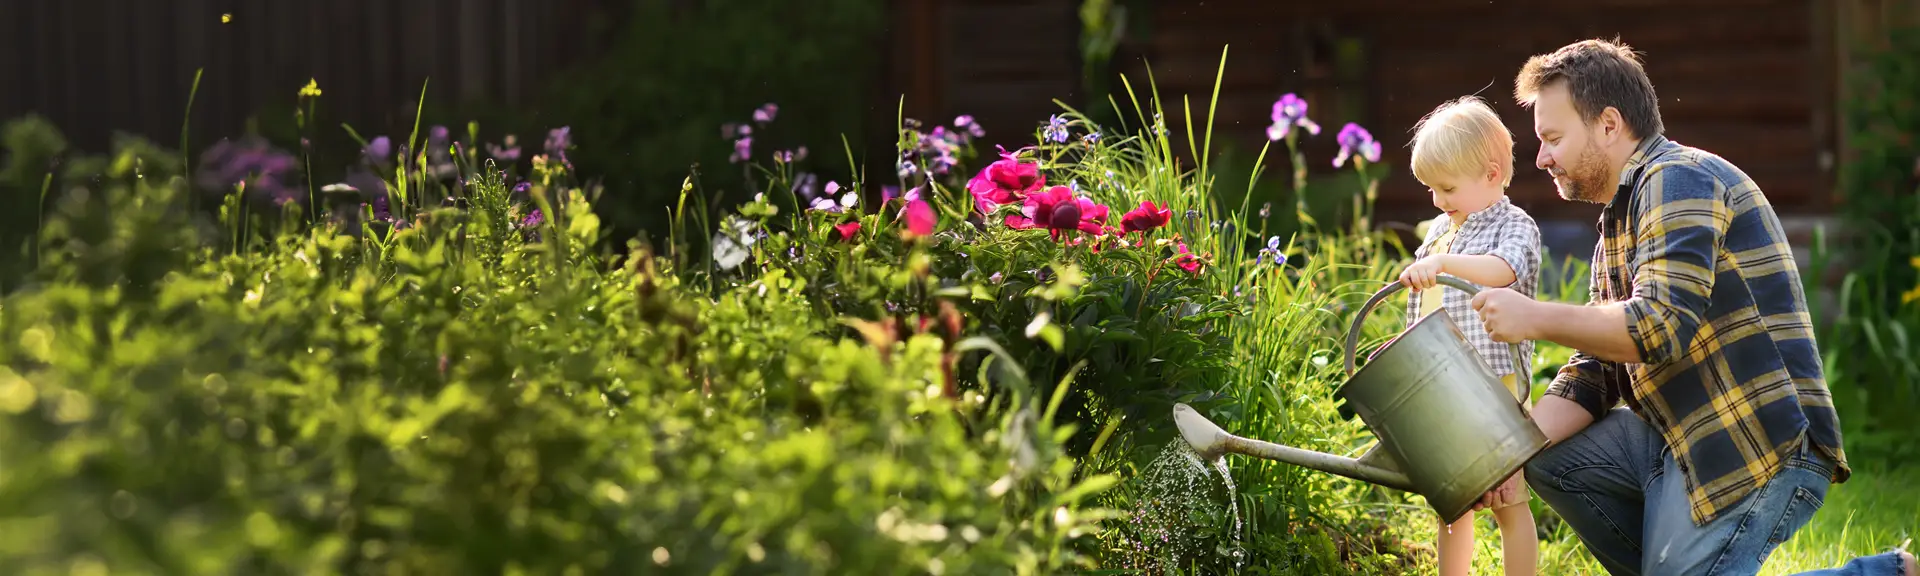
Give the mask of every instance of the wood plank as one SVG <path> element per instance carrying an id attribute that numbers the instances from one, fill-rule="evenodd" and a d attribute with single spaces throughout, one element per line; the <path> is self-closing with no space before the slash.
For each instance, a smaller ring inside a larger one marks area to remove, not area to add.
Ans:
<path id="1" fill-rule="evenodd" d="M 455 4 L 460 24 L 456 29 L 458 49 L 456 53 L 460 70 L 460 83 L 459 100 L 470 101 L 486 98 L 488 85 L 487 44 L 484 37 L 489 33 L 487 5 L 495 3 L 489 0 L 477 0 Z"/>
<path id="2" fill-rule="evenodd" d="M 524 10 L 523 3 L 516 0 L 503 0 L 500 5 L 501 21 L 503 29 L 499 44 L 502 49 L 502 77 L 507 103 L 511 106 L 519 106 L 524 100 L 526 82 L 522 76 L 523 64 L 524 39 L 522 29 L 523 23 L 519 16 Z"/>

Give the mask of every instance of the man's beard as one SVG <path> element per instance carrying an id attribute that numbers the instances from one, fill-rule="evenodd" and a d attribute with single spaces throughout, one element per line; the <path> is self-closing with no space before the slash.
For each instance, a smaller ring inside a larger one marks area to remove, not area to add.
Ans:
<path id="1" fill-rule="evenodd" d="M 1579 158 L 1576 166 L 1570 171 L 1550 172 L 1561 185 L 1559 191 L 1562 198 L 1571 201 L 1598 203 L 1609 196 L 1615 186 L 1607 170 L 1607 164 L 1605 156 L 1596 142 L 1589 141 Z"/>

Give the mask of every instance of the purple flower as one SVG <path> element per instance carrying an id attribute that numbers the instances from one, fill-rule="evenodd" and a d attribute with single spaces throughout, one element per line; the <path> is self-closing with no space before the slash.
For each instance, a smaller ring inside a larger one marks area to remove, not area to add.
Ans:
<path id="1" fill-rule="evenodd" d="M 721 130 L 721 137 L 724 139 L 731 139 L 737 136 L 748 136 L 752 134 L 752 126 L 747 124 L 733 123 L 729 122 L 722 125 Z"/>
<path id="2" fill-rule="evenodd" d="M 801 198 L 810 201 L 816 197 L 818 193 L 816 176 L 810 173 L 801 173 L 794 177 L 791 190 L 792 193 Z"/>
<path id="3" fill-rule="evenodd" d="M 1381 145 L 1373 139 L 1369 132 L 1357 124 L 1353 123 L 1346 123 L 1336 138 L 1341 149 L 1333 160 L 1333 166 L 1342 167 L 1348 159 L 1356 154 L 1367 162 L 1373 163 L 1378 162 L 1381 154 Z"/>
<path id="4" fill-rule="evenodd" d="M 519 196 L 523 196 L 530 193 L 531 187 L 531 183 L 528 181 L 521 181 L 512 188 L 512 194 Z"/>
<path id="5" fill-rule="evenodd" d="M 1273 258 L 1273 262 L 1275 266 L 1282 266 L 1286 261 L 1286 256 L 1281 252 L 1280 243 L 1280 238 L 1277 236 L 1271 236 L 1266 243 L 1266 248 L 1262 249 L 1256 259 L 1255 265 L 1259 266 L 1270 254 Z"/>
<path id="6" fill-rule="evenodd" d="M 882 204 L 884 205 L 889 203 L 894 199 L 899 196 L 899 188 L 896 186 L 884 186 L 882 189 Z"/>
<path id="7" fill-rule="evenodd" d="M 971 115 L 959 115 L 954 121 L 954 127 L 963 130 L 973 138 L 979 138 L 984 136 L 984 132 Z"/>
<path id="8" fill-rule="evenodd" d="M 393 218 L 390 211 L 389 201 L 387 195 L 381 195 L 374 198 L 372 204 L 373 217 L 378 220 L 391 222 Z"/>
<path id="9" fill-rule="evenodd" d="M 1068 140 L 1067 120 L 1058 115 L 1054 115 L 1049 118 L 1048 125 L 1044 132 L 1044 139 L 1057 143 L 1064 143 Z"/>
<path id="10" fill-rule="evenodd" d="M 797 148 L 793 157 L 793 161 L 804 161 L 808 155 L 808 150 L 806 146 L 802 145 Z"/>
<path id="11" fill-rule="evenodd" d="M 792 151 L 775 151 L 773 154 L 773 160 L 777 163 L 792 163 L 794 155 Z"/>
<path id="12" fill-rule="evenodd" d="M 427 145 L 427 168 L 429 173 L 442 180 L 448 179 L 456 175 L 457 170 L 452 156 L 449 149 L 452 144 L 450 137 L 450 131 L 444 126 L 432 126 L 430 130 Z"/>
<path id="13" fill-rule="evenodd" d="M 737 163 L 751 159 L 752 142 L 752 138 L 748 136 L 742 136 L 734 142 L 734 151 L 729 159 L 729 163 Z"/>
<path id="14" fill-rule="evenodd" d="M 858 191 L 850 188 L 846 192 L 843 197 L 835 198 L 841 189 L 837 182 L 830 181 L 826 186 L 824 195 L 813 200 L 808 209 L 831 213 L 842 213 L 855 207 L 858 202 Z"/>
<path id="15" fill-rule="evenodd" d="M 245 184 L 244 193 L 255 200 L 283 205 L 301 198 L 306 191 L 295 184 L 299 162 L 294 156 L 272 147 L 264 140 L 253 136 L 238 141 L 223 140 L 210 147 L 201 157 L 201 162 L 195 173 L 196 184 L 208 191 L 222 195 L 229 193 L 238 185 Z"/>
<path id="16" fill-rule="evenodd" d="M 563 163 L 567 163 L 566 150 L 571 147 L 570 126 L 563 126 L 549 131 L 544 146 L 545 152 L 551 157 Z"/>
<path id="17" fill-rule="evenodd" d="M 531 211 L 517 223 L 517 227 L 521 229 L 525 239 L 530 242 L 538 242 L 542 239 L 538 229 L 544 222 L 544 216 L 541 210 L 536 208 Z"/>
<path id="18" fill-rule="evenodd" d="M 487 149 L 489 156 L 497 161 L 510 164 L 518 161 L 521 155 L 521 150 L 517 143 L 516 136 L 509 134 L 504 137 L 503 144 L 498 145 L 489 143 Z"/>
<path id="19" fill-rule="evenodd" d="M 393 156 L 393 149 L 391 141 L 387 136 L 378 136 L 366 144 L 362 151 L 363 159 L 370 165 L 385 169 L 391 166 L 391 160 Z"/>
<path id="20" fill-rule="evenodd" d="M 382 198 L 388 195 L 387 183 L 374 173 L 364 170 L 355 170 L 346 176 L 344 183 L 358 191 L 364 198 Z"/>
<path id="21" fill-rule="evenodd" d="M 1273 104 L 1271 115 L 1273 123 L 1268 129 L 1269 140 L 1278 141 L 1287 138 L 1295 127 L 1303 128 L 1311 135 L 1318 135 L 1321 127 L 1306 117 L 1308 108 L 1307 102 L 1292 92 L 1284 95 Z"/>
<path id="22" fill-rule="evenodd" d="M 773 103 L 767 103 L 754 111 L 752 116 L 755 123 L 765 124 L 774 120 L 778 111 L 778 106 Z"/>

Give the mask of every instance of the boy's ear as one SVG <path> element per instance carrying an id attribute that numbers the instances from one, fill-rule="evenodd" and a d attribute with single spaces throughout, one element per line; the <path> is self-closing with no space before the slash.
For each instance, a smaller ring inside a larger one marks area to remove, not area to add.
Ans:
<path id="1" fill-rule="evenodd" d="M 1496 161 L 1489 160 L 1484 175 L 1488 183 L 1497 186 L 1501 181 L 1502 175 L 1500 166 Z"/>

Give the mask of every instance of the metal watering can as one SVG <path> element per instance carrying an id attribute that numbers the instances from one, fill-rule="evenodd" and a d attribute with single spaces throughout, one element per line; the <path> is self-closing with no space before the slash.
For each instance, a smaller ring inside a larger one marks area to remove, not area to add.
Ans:
<path id="1" fill-rule="evenodd" d="M 1232 453 L 1289 463 L 1424 496 L 1444 521 L 1452 523 L 1470 511 L 1483 495 L 1511 476 L 1546 446 L 1546 437 L 1531 420 L 1522 403 L 1483 362 L 1455 322 L 1444 312 L 1422 317 L 1356 371 L 1355 356 L 1362 322 L 1381 301 L 1405 287 L 1396 281 L 1372 296 L 1357 313 L 1346 340 L 1345 364 L 1348 380 L 1336 391 L 1375 434 L 1379 443 L 1357 460 L 1231 435 L 1185 404 L 1175 404 L 1173 418 L 1183 437 L 1205 460 Z M 1471 284 L 1450 276 L 1439 276 L 1439 283 L 1474 295 L 1479 290 Z M 1519 346 L 1512 346 L 1517 381 L 1525 383 Z"/>

